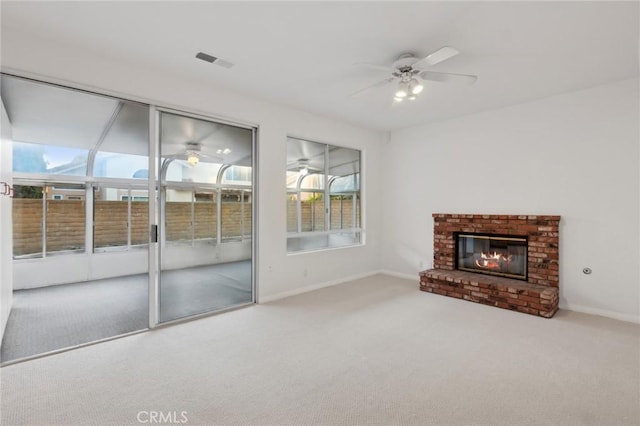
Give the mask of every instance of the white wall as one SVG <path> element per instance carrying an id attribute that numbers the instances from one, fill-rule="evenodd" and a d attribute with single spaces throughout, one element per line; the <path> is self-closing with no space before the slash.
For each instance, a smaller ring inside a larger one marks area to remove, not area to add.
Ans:
<path id="1" fill-rule="evenodd" d="M 232 262 L 251 259 L 251 241 L 236 242 L 232 241 L 223 243 L 220 245 L 212 245 L 206 244 L 191 246 L 176 244 L 170 244 L 162 250 L 162 262 L 163 270 L 180 269 L 194 266 L 207 265 L 218 263 Z"/>
<path id="2" fill-rule="evenodd" d="M 175 76 L 161 74 L 162 70 L 153 68 L 145 69 L 122 62 L 106 60 L 98 52 L 86 51 L 54 44 L 13 28 L 2 28 L 2 71 L 9 72 L 104 93 L 117 94 L 128 98 L 259 125 L 259 142 L 258 147 L 259 213 L 257 218 L 259 235 L 258 272 L 259 297 L 264 299 L 347 278 L 367 274 L 379 268 L 379 233 L 381 198 L 378 190 L 382 182 L 379 172 L 380 153 L 383 134 L 304 112 L 249 98 L 215 86 L 207 81 L 186 81 Z M 367 231 L 367 244 L 359 247 L 288 256 L 286 252 L 286 192 L 285 188 L 286 134 L 363 150 L 363 200 L 365 204 L 364 221 Z"/>
<path id="3" fill-rule="evenodd" d="M 1 341 L 10 311 L 12 302 L 13 280 L 12 247 L 13 242 L 12 225 L 12 210 L 11 197 L 0 195 L 0 341 Z M 3 104 L 0 102 L 1 123 L 0 158 L 0 181 L 12 184 L 12 178 L 11 174 L 12 164 L 12 156 L 11 125 Z"/>
<path id="4" fill-rule="evenodd" d="M 148 269 L 148 250 L 134 250 L 130 252 L 80 253 L 48 256 L 44 258 L 23 259 L 14 261 L 14 289 L 17 290 L 33 288 L 91 280 L 146 273 Z"/>
<path id="5" fill-rule="evenodd" d="M 432 266 L 433 228 L 432 213 L 557 214 L 562 216 L 560 227 L 560 283 L 561 307 L 635 321 L 639 318 L 640 265 L 639 100 L 639 79 L 631 79 L 502 109 L 394 132 L 384 154 L 387 166 L 383 261 L 386 268 L 397 273 L 412 274 Z M 592 267 L 592 275 L 583 275 L 582 267 Z"/>
<path id="6" fill-rule="evenodd" d="M 15 29 L 3 28 L 2 70 L 105 93 L 259 125 L 259 228 L 258 277 L 260 298 L 264 300 L 350 277 L 367 274 L 384 266 L 387 270 L 416 276 L 416 271 L 432 266 L 432 212 L 540 213 L 561 214 L 561 306 L 637 321 L 639 313 L 639 281 L 638 80 L 624 81 L 534 102 L 392 133 L 391 143 L 383 146 L 385 135 L 333 120 L 246 97 L 205 82 L 186 81 L 153 68 L 147 69 L 101 58 L 100 53 L 55 45 Z M 285 150 L 286 134 L 364 150 L 363 193 L 367 234 L 365 246 L 286 256 Z M 587 265 L 595 271 L 588 277 L 580 272 Z"/>

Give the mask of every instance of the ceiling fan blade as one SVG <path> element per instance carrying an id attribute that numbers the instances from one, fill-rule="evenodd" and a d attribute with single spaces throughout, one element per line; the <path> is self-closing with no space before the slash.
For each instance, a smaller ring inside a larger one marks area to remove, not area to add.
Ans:
<path id="1" fill-rule="evenodd" d="M 224 159 L 220 157 L 201 153 L 196 154 L 203 160 L 211 160 L 216 163 L 218 164 L 222 164 L 224 163 Z M 212 161 L 205 161 L 207 162 L 211 162 Z"/>
<path id="2" fill-rule="evenodd" d="M 474 75 L 447 73 L 428 71 L 424 71 L 418 75 L 425 80 L 440 82 L 450 82 L 466 84 L 474 84 L 478 77 Z"/>
<path id="3" fill-rule="evenodd" d="M 186 154 L 182 153 L 177 153 L 175 154 L 162 154 L 162 158 L 174 160 L 186 158 Z"/>
<path id="4" fill-rule="evenodd" d="M 366 63 L 355 63 L 354 65 L 368 68 L 380 71 L 391 72 L 395 71 L 392 67 L 374 64 Z"/>
<path id="5" fill-rule="evenodd" d="M 420 69 L 426 67 L 435 65 L 459 54 L 459 50 L 446 46 L 430 54 L 424 58 L 413 64 L 413 68 L 417 68 Z"/>
<path id="6" fill-rule="evenodd" d="M 395 78 L 396 77 L 389 77 L 372 85 L 360 90 L 355 92 L 348 96 L 353 97 L 355 97 L 360 95 L 372 89 L 384 86 L 387 84 L 391 83 Z"/>

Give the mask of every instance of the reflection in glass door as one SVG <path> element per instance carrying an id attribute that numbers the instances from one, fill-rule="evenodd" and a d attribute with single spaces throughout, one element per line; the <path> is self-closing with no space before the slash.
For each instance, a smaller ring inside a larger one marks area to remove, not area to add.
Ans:
<path id="1" fill-rule="evenodd" d="M 9 201 L 12 212 L 10 230 L 4 228 L 2 238 L 13 249 L 2 251 L 1 263 L 11 267 L 10 279 L 0 280 L 3 295 L 12 296 L 0 351 L 0 362 L 6 363 L 147 329 L 149 325 L 149 194 L 148 190 L 149 156 L 149 106 L 106 96 L 98 95 L 12 76 L 0 74 L 0 106 L 11 119 L 10 123 L 3 122 L 2 149 L 13 154 L 9 174 L 14 187 L 14 197 Z"/>
<path id="2" fill-rule="evenodd" d="M 191 316 L 220 310 L 253 302 L 252 263 L 252 194 L 253 130 L 167 112 L 159 112 L 159 131 L 160 149 L 158 166 L 160 185 L 160 236 L 159 323 Z"/>

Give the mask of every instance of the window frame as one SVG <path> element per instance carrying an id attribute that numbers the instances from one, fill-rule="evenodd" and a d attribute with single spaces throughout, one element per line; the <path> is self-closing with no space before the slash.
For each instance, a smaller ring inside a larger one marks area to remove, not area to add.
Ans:
<path id="1" fill-rule="evenodd" d="M 91 251 L 96 254 L 114 252 L 122 252 L 141 249 L 148 249 L 149 242 L 138 244 L 133 244 L 133 229 L 132 202 L 146 202 L 148 206 L 148 195 L 146 200 L 135 200 L 136 196 L 132 196 L 132 191 L 148 191 L 148 185 L 137 182 L 128 184 L 106 181 L 102 178 L 99 180 L 95 180 L 91 184 L 87 184 L 88 188 L 87 192 L 91 191 L 91 198 L 92 204 L 90 208 L 91 212 L 91 230 L 92 234 L 91 241 L 92 244 Z M 122 195 L 114 200 L 105 200 L 117 202 L 127 201 L 127 241 L 126 245 L 118 245 L 112 246 L 96 247 L 95 229 L 96 225 L 95 204 L 95 188 L 102 187 L 110 189 L 123 190 L 127 190 L 127 195 Z"/>
<path id="2" fill-rule="evenodd" d="M 171 245 L 187 245 L 191 246 L 202 245 L 219 245 L 227 243 L 240 242 L 247 242 L 252 240 L 252 229 L 247 229 L 245 217 L 248 211 L 253 215 L 253 190 L 251 185 L 238 185 L 221 183 L 209 184 L 204 183 L 192 184 L 187 184 L 179 182 L 164 182 L 161 184 L 165 207 L 166 205 L 166 190 L 179 190 L 191 193 L 191 199 L 189 202 L 191 206 L 191 223 L 190 227 L 191 237 L 189 240 L 170 240 L 166 239 L 168 234 L 166 228 L 166 222 L 163 226 L 165 230 L 162 235 L 165 239 L 164 243 L 166 246 Z M 216 221 L 216 234 L 215 238 L 196 238 L 195 233 L 195 205 L 197 202 L 195 193 L 202 192 L 212 193 L 215 195 Z M 222 208 L 222 193 L 226 191 L 239 191 L 241 195 L 240 205 L 241 219 L 240 228 L 242 233 L 238 236 L 228 237 L 223 237 Z M 245 198 L 250 198 L 251 201 L 245 201 Z M 165 211 L 164 216 L 166 221 L 167 215 Z M 253 216 L 250 221 L 253 223 Z"/>
<path id="3" fill-rule="evenodd" d="M 74 176 L 44 175 L 39 179 L 33 179 L 31 175 L 20 172 L 14 173 L 14 186 L 29 186 L 42 188 L 42 206 L 41 221 L 40 225 L 42 241 L 39 252 L 30 253 L 16 256 L 13 252 L 16 247 L 12 248 L 12 260 L 19 261 L 29 259 L 44 259 L 48 257 L 64 255 L 82 254 L 88 252 L 87 237 L 89 230 L 86 225 L 89 213 L 88 210 L 89 201 L 87 195 L 92 186 L 91 184 L 82 179 L 78 179 Z M 50 251 L 49 248 L 47 233 L 48 227 L 48 202 L 53 201 L 68 201 L 68 198 L 64 197 L 61 199 L 53 198 L 47 198 L 47 188 L 63 187 L 68 185 L 75 186 L 81 186 L 85 194 L 83 211 L 83 228 L 84 232 L 83 247 L 78 249 L 58 250 Z"/>
<path id="4" fill-rule="evenodd" d="M 288 203 L 292 196 L 295 197 L 296 207 L 296 231 L 288 231 L 289 226 L 288 222 L 286 235 L 287 245 L 286 251 L 287 255 L 295 255 L 318 251 L 331 250 L 365 245 L 365 234 L 363 225 L 362 186 L 363 150 L 355 148 L 320 142 L 288 135 L 287 144 L 293 141 L 311 142 L 324 145 L 324 169 L 314 174 L 323 174 L 323 180 L 320 188 L 303 187 L 303 182 L 311 174 L 300 174 L 294 187 L 288 186 L 285 181 L 286 199 Z M 324 204 L 324 230 L 303 231 L 302 205 L 303 201 L 301 195 L 305 193 L 321 193 Z M 332 149 L 348 149 L 358 153 L 358 171 L 351 175 L 337 176 L 330 175 L 330 153 Z M 342 227 L 338 228 L 332 227 L 332 195 L 351 195 L 353 200 L 352 215 L 352 226 L 347 228 Z M 333 235 L 351 235 L 355 242 L 333 246 L 329 244 L 312 248 L 292 250 L 289 246 L 289 241 L 293 239 L 309 239 L 326 236 L 328 238 Z M 336 179 L 352 175 L 357 175 L 357 184 L 352 191 L 340 191 L 336 193 L 331 193 L 331 185 Z M 286 219 L 289 220 L 288 205 Z M 288 166 L 286 172 L 291 172 Z"/>

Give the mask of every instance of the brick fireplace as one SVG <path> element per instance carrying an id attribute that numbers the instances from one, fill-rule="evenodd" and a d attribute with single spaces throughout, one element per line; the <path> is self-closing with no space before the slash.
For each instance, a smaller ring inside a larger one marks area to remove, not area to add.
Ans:
<path id="1" fill-rule="evenodd" d="M 560 216 L 520 215 L 476 215 L 434 213 L 433 217 L 434 223 L 434 269 L 420 272 L 420 290 L 433 293 L 549 318 L 553 316 L 558 308 L 559 278 L 559 228 Z M 517 275 L 499 272 L 499 268 L 512 260 L 513 255 L 495 252 L 487 254 L 483 253 L 474 261 L 478 268 L 464 268 L 459 265 L 463 248 L 455 246 L 461 235 L 465 238 L 472 237 L 510 241 L 519 241 L 519 245 L 526 245 L 526 250 L 515 256 L 521 258 L 523 272 Z"/>

